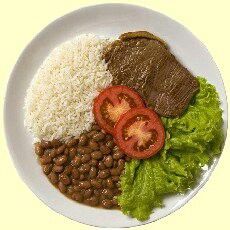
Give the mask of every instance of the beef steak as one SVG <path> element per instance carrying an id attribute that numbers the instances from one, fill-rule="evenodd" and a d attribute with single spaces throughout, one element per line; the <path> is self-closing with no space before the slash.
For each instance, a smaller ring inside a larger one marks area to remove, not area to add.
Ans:
<path id="1" fill-rule="evenodd" d="M 148 106 L 152 107 L 156 112 L 162 116 L 171 117 L 175 117 L 181 115 L 187 107 L 191 99 L 199 89 L 199 84 L 196 78 L 184 67 L 178 61 L 170 52 L 166 43 L 162 40 L 149 32 L 143 31 L 139 31 L 135 32 L 130 32 L 122 34 L 119 38 L 107 47 L 104 53 L 104 59 L 108 64 L 108 68 L 113 77 L 113 85 L 126 85 L 138 91 L 142 97 L 146 100 Z"/>

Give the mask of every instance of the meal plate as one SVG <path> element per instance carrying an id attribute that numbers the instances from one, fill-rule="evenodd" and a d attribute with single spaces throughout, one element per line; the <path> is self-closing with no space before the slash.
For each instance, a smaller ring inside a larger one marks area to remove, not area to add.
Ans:
<path id="1" fill-rule="evenodd" d="M 27 133 L 23 123 L 24 119 L 24 113 L 23 108 L 26 91 L 36 71 L 52 49 L 61 43 L 70 39 L 81 33 L 94 33 L 99 35 L 112 36 L 117 36 L 123 32 L 139 30 L 144 30 L 152 32 L 162 38 L 169 44 L 171 52 L 175 54 L 181 62 L 185 66 L 195 75 L 204 76 L 209 82 L 215 86 L 220 96 L 224 122 L 224 132 L 226 137 L 227 125 L 227 101 L 224 87 L 219 70 L 205 46 L 190 32 L 183 26 L 168 17 L 149 9 L 137 6 L 124 4 L 103 4 L 79 9 L 60 18 L 50 24 L 37 35 L 28 45 L 24 50 L 18 60 L 9 79 L 5 101 L 4 119 L 6 136 L 10 154 L 17 170 L 22 179 L 38 198 L 55 211 L 73 220 L 86 224 L 101 227 L 128 227 L 140 225 L 152 222 L 168 215 L 181 207 L 189 201 L 200 189 L 207 181 L 218 161 L 217 158 L 210 168 L 203 173 L 202 177 L 196 187 L 184 195 L 170 196 L 164 200 L 165 208 L 155 210 L 148 221 L 140 222 L 124 215 L 121 211 L 115 210 L 109 210 L 94 208 L 79 204 L 65 197 L 51 185 L 43 173 L 37 161 L 32 149 L 32 137 Z"/>

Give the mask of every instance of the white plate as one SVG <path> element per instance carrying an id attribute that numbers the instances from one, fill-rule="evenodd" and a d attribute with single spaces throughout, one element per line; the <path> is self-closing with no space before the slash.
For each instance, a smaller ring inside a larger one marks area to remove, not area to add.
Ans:
<path id="1" fill-rule="evenodd" d="M 127 227 L 139 225 L 152 222 L 164 217 L 178 209 L 191 199 L 207 181 L 217 162 L 217 160 L 204 174 L 196 188 L 183 196 L 171 196 L 165 199 L 165 207 L 157 210 L 153 213 L 148 221 L 144 222 L 140 222 L 123 215 L 120 211 L 106 210 L 84 206 L 68 199 L 52 186 L 43 174 L 34 154 L 32 147 L 32 138 L 26 131 L 23 124 L 24 115 L 23 110 L 25 94 L 31 80 L 34 74 L 51 50 L 61 43 L 81 33 L 95 33 L 101 35 L 111 36 L 118 35 L 123 32 L 138 30 L 147 30 L 159 36 L 167 42 L 170 46 L 172 51 L 194 75 L 198 75 L 205 76 L 209 82 L 215 85 L 219 93 L 222 103 L 225 134 L 227 127 L 227 104 L 224 86 L 219 72 L 216 65 L 208 51 L 202 43 L 190 32 L 183 26 L 171 19 L 163 15 L 152 10 L 133 5 L 119 4 L 107 4 L 83 8 L 75 11 L 62 17 L 50 24 L 37 35 L 24 50 L 18 60 L 9 79 L 5 101 L 5 108 L 4 115 L 6 136 L 10 154 L 17 170 L 23 180 L 39 199 L 55 211 L 72 219 L 85 224 L 103 227 Z"/>

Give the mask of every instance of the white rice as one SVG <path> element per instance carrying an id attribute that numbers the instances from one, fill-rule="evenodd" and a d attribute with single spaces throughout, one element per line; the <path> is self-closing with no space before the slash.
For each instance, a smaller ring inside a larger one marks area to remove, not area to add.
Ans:
<path id="1" fill-rule="evenodd" d="M 107 70 L 107 65 L 101 58 L 103 48 L 111 42 L 111 39 L 101 38 L 92 34 L 83 34 L 70 41 L 66 42 L 55 48 L 43 63 L 35 75 L 27 92 L 25 103 L 25 125 L 33 134 L 36 139 L 52 140 L 53 139 L 60 139 L 64 140 L 73 136 L 78 136 L 83 132 L 89 129 L 94 120 L 92 112 L 92 105 L 93 99 L 97 96 L 99 91 L 110 85 L 112 78 L 111 74 Z"/>

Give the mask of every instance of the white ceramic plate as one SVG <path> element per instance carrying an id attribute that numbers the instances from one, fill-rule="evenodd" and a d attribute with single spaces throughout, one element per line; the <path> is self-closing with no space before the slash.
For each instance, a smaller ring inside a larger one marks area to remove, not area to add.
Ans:
<path id="1" fill-rule="evenodd" d="M 32 138 L 26 131 L 23 124 L 24 115 L 23 110 L 25 94 L 31 80 L 34 74 L 51 50 L 61 43 L 72 38 L 78 34 L 85 33 L 95 33 L 101 35 L 111 36 L 116 36 L 123 32 L 138 30 L 147 30 L 159 36 L 167 42 L 170 46 L 171 50 L 194 75 L 198 75 L 205 76 L 209 82 L 215 85 L 219 93 L 222 103 L 225 134 L 227 127 L 227 104 L 224 86 L 219 72 L 216 65 L 208 51 L 202 43 L 190 32 L 183 26 L 171 19 L 161 14 L 151 10 L 133 5 L 117 4 L 106 4 L 83 8 L 75 11 L 62 17 L 50 24 L 37 35 L 24 50 L 18 60 L 14 68 L 9 81 L 5 101 L 5 112 L 4 112 L 6 136 L 10 154 L 17 170 L 23 180 L 38 198 L 55 211 L 72 219 L 85 224 L 103 227 L 127 227 L 139 225 L 152 222 L 164 217 L 178 209 L 191 199 L 206 182 L 217 163 L 217 159 L 214 163 L 204 174 L 196 188 L 183 196 L 171 196 L 165 199 L 165 207 L 157 210 L 153 213 L 148 221 L 142 222 L 130 218 L 124 215 L 119 211 L 101 209 L 88 207 L 77 203 L 65 197 L 49 183 L 46 177 L 44 176 L 33 152 L 32 143 Z"/>

